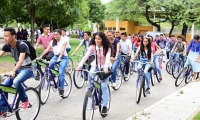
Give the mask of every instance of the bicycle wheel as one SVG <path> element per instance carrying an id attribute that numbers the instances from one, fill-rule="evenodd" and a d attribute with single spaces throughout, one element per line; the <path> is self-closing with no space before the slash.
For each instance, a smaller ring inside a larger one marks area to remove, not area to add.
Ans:
<path id="1" fill-rule="evenodd" d="M 180 85 L 185 78 L 185 70 L 183 69 L 179 74 L 177 78 L 176 77 L 175 86 L 178 87 Z"/>
<path id="2" fill-rule="evenodd" d="M 142 83 L 143 78 L 141 75 L 138 80 L 136 82 L 136 103 L 139 104 L 141 97 L 142 90 L 143 88 L 143 83 L 142 85 L 143 81 Z"/>
<path id="3" fill-rule="evenodd" d="M 134 72 L 134 68 L 132 67 L 132 63 L 130 61 L 130 74 L 131 76 Z"/>
<path id="4" fill-rule="evenodd" d="M 34 68 L 33 73 L 34 77 L 33 77 L 29 79 L 24 82 L 23 81 L 23 85 L 25 88 L 32 87 L 36 89 L 40 86 L 42 78 L 42 74 L 38 68 Z"/>
<path id="5" fill-rule="evenodd" d="M 155 84 L 154 71 L 155 70 L 151 70 L 150 75 L 151 79 L 151 83 L 153 87 Z"/>
<path id="6" fill-rule="evenodd" d="M 70 94 L 71 93 L 72 85 L 72 81 L 71 76 L 67 71 L 65 74 L 64 90 L 64 96 L 60 96 L 64 99 L 67 98 Z"/>
<path id="7" fill-rule="evenodd" d="M 107 85 L 109 94 L 109 96 L 107 104 L 107 114 L 109 114 L 108 113 L 110 109 L 111 95 L 109 85 Z M 99 111 L 101 115 L 102 117 L 106 117 L 107 115 L 101 114 L 103 112 L 101 112 L 103 108 L 103 104 L 102 91 L 100 93 L 101 99 L 101 103 L 99 105 Z"/>
<path id="8" fill-rule="evenodd" d="M 47 102 L 50 92 L 50 86 L 51 88 L 50 83 L 50 82 L 47 77 L 48 76 L 43 76 L 41 83 L 41 85 L 39 89 L 39 93 L 40 99 L 41 104 L 45 104 Z"/>
<path id="9" fill-rule="evenodd" d="M 123 78 L 122 75 L 123 77 L 121 69 L 119 68 L 115 71 L 117 71 L 116 83 L 115 81 L 116 85 L 117 86 L 113 87 L 114 90 L 118 90 L 121 86 Z"/>
<path id="10" fill-rule="evenodd" d="M 95 101 L 93 96 L 91 92 L 92 91 L 87 91 L 84 99 L 83 108 L 82 118 L 83 117 L 82 119 L 85 120 L 93 120 L 94 110 Z"/>
<path id="11" fill-rule="evenodd" d="M 130 68 L 131 66 L 129 64 L 129 69 L 127 77 L 124 77 L 124 81 L 127 82 L 130 78 Z M 126 69 L 126 68 L 127 67 L 123 68 Z M 124 72 L 124 74 L 125 74 L 125 73 Z"/>
<path id="12" fill-rule="evenodd" d="M 146 97 L 147 93 L 146 95 L 146 90 L 145 81 L 145 77 L 144 79 L 142 87 L 143 85 L 143 96 Z"/>
<path id="13" fill-rule="evenodd" d="M 190 82 L 192 80 L 193 74 L 193 70 L 191 69 L 188 71 L 186 72 L 188 72 L 186 77 L 185 82 L 186 84 Z"/>
<path id="14" fill-rule="evenodd" d="M 182 70 L 182 66 L 180 65 L 177 66 L 172 68 L 172 74 L 175 79 L 177 79 L 178 76 Z M 177 68 L 176 69 L 176 67 L 177 67 Z"/>
<path id="15" fill-rule="evenodd" d="M 73 63 L 73 62 L 71 58 L 68 58 L 68 63 L 66 68 L 66 72 L 70 73 L 71 74 L 73 70 L 73 66 L 74 68 Z"/>
<path id="16" fill-rule="evenodd" d="M 84 75 L 84 71 L 78 71 L 74 70 L 73 75 L 73 80 L 75 87 L 79 89 L 83 87 L 85 82 L 85 81 L 84 77 L 85 79 Z"/>
<path id="17" fill-rule="evenodd" d="M 171 60 L 169 60 L 166 64 L 166 70 L 171 76 L 172 74 L 172 69 Z"/>
<path id="18" fill-rule="evenodd" d="M 21 110 L 20 112 L 20 106 L 22 103 L 20 99 L 19 100 L 19 96 L 16 102 L 15 110 L 18 110 L 14 113 L 16 114 L 16 118 L 19 120 L 35 120 L 37 117 L 40 110 L 40 98 L 37 91 L 35 90 L 37 89 L 31 88 L 27 88 L 25 91 L 26 95 L 28 96 L 29 104 L 29 105 L 26 110 L 22 112 Z"/>

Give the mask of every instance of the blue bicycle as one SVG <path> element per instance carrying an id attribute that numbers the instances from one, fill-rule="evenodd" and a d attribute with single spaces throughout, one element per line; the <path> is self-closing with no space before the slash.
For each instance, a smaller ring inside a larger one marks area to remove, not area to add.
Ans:
<path id="1" fill-rule="evenodd" d="M 126 55 L 121 55 L 122 56 L 122 59 L 121 59 L 120 66 L 119 67 L 122 73 L 122 76 L 123 76 L 125 82 L 127 82 L 130 79 L 130 75 L 131 75 L 130 73 L 132 72 L 130 72 L 131 69 L 131 65 L 129 64 L 129 71 L 128 71 L 128 74 L 127 77 L 125 77 L 125 69 L 126 69 L 125 62 L 127 57 Z M 131 62 L 130 62 L 131 63 Z"/>
<path id="2" fill-rule="evenodd" d="M 172 70 L 172 74 L 175 79 L 177 79 L 178 76 L 182 70 L 184 66 L 184 63 L 181 57 L 180 56 L 184 54 L 181 53 L 174 53 L 179 57 L 176 57 L 175 62 L 173 65 Z"/>
<path id="3" fill-rule="evenodd" d="M 103 102 L 101 87 L 100 81 L 97 75 L 95 76 L 96 72 L 97 73 L 102 71 L 92 72 L 91 72 L 87 70 L 81 70 L 92 74 L 92 84 L 88 89 L 85 96 L 83 106 L 82 119 L 85 120 L 93 120 L 94 110 L 96 110 L 99 106 L 99 111 L 102 117 L 106 117 L 106 115 L 104 114 L 102 114 Z M 110 107 L 110 103 L 111 99 L 110 89 L 108 85 L 108 87 L 109 95 L 107 107 L 107 111 L 109 111 Z"/>

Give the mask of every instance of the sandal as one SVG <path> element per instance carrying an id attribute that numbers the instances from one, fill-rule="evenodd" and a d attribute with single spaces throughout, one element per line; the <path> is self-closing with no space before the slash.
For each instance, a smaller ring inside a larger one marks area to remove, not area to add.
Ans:
<path id="1" fill-rule="evenodd" d="M 192 82 L 197 82 L 197 80 L 193 79 L 192 78 Z"/>

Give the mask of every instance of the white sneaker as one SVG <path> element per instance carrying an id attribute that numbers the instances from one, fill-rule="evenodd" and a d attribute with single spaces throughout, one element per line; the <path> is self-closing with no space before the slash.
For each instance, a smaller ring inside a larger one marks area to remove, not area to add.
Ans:
<path id="1" fill-rule="evenodd" d="M 116 83 L 112 83 L 112 87 L 116 87 Z"/>
<path id="2" fill-rule="evenodd" d="M 127 78 L 128 76 L 128 74 L 124 74 L 124 77 Z"/>

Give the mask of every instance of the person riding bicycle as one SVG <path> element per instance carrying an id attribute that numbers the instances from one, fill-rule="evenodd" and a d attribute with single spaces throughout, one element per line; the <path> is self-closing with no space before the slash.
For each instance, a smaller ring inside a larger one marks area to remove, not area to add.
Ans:
<path id="1" fill-rule="evenodd" d="M 79 45 L 71 55 L 74 56 L 76 53 L 80 48 L 80 47 L 84 45 L 85 47 L 84 51 L 84 55 L 85 55 L 89 47 L 89 46 L 91 39 L 91 32 L 87 31 L 85 32 L 84 33 L 84 39 L 82 40 L 81 41 Z"/>
<path id="2" fill-rule="evenodd" d="M 66 30 L 64 28 L 60 29 L 62 30 L 62 34 L 61 39 L 66 39 L 67 43 L 66 49 L 67 53 L 71 50 L 71 47 L 69 43 L 69 38 L 66 34 Z"/>
<path id="3" fill-rule="evenodd" d="M 48 46 L 51 41 L 53 40 L 54 36 L 52 33 L 48 33 L 50 32 L 50 28 L 49 25 L 44 25 L 43 30 L 43 34 L 42 34 L 38 37 L 37 42 L 34 47 L 36 50 L 38 46 L 42 41 L 43 47 L 44 45 L 44 50 L 47 49 Z M 46 59 L 47 61 L 51 60 L 51 59 L 54 55 L 52 50 L 51 48 L 45 56 L 43 56 L 43 59 Z"/>
<path id="4" fill-rule="evenodd" d="M 171 35 L 170 38 L 170 39 L 166 44 L 166 48 L 167 54 L 166 52 L 167 56 L 167 59 L 169 59 L 169 54 L 173 48 L 175 44 L 177 41 L 175 37 L 175 35 Z"/>
<path id="5" fill-rule="evenodd" d="M 119 67 L 121 59 L 120 46 L 120 41 L 118 39 L 114 38 L 113 33 L 112 31 L 108 31 L 107 35 L 109 40 L 112 45 L 114 49 L 114 53 L 112 55 L 112 60 L 111 58 L 112 65 L 112 69 L 113 73 L 112 74 L 112 78 L 113 82 L 112 87 L 115 87 L 116 85 L 115 81 L 116 83 L 117 72 L 117 68 Z"/>
<path id="6" fill-rule="evenodd" d="M 170 53 L 173 55 L 171 56 L 175 56 L 173 57 L 177 59 L 180 59 L 176 57 L 180 57 L 176 54 L 177 53 L 179 53 L 180 55 L 181 60 L 182 58 L 183 63 L 185 63 L 186 57 L 185 58 L 186 54 L 186 44 L 183 40 L 182 42 L 182 36 L 178 36 L 177 39 L 178 42 L 176 43 L 175 44 L 173 48 Z M 175 54 L 173 54 L 171 53 L 176 52 Z M 181 52 L 182 54 L 180 54 Z"/>
<path id="7" fill-rule="evenodd" d="M 164 54 L 165 55 L 166 53 L 166 48 L 165 50 L 166 44 L 166 40 L 164 39 L 164 35 L 162 34 L 160 34 L 160 39 L 156 41 L 157 45 L 160 47 Z M 167 61 L 166 60 L 166 56 L 164 56 L 163 57 L 163 62 Z"/>
<path id="8" fill-rule="evenodd" d="M 186 62 L 184 66 L 184 68 L 188 66 L 190 64 L 192 65 L 192 69 L 194 73 L 192 81 L 194 82 L 198 80 L 196 80 L 197 72 L 200 72 L 200 37 L 199 35 L 195 35 L 194 37 L 195 38 L 191 40 L 189 45 L 186 50 L 187 54 L 189 52 L 187 61 Z"/>
<path id="9" fill-rule="evenodd" d="M 159 78 L 160 82 L 162 79 L 162 74 L 159 64 L 159 60 L 158 62 L 159 56 L 157 56 L 161 53 L 161 49 L 160 48 L 156 43 L 156 42 L 151 35 L 150 37 L 149 37 L 152 42 L 151 43 L 153 44 L 151 44 L 153 55 L 154 65 L 156 69 L 157 70 L 160 77 Z"/>
<path id="10" fill-rule="evenodd" d="M 94 53 L 95 57 L 95 59 L 93 63 L 90 65 L 92 66 L 90 70 L 92 72 L 93 72 L 100 70 L 102 67 L 105 73 L 108 73 L 108 69 L 110 62 L 112 47 L 112 46 L 109 41 L 106 35 L 102 32 L 98 32 L 94 34 L 93 38 L 90 43 L 88 50 L 76 69 L 77 70 L 81 70 L 83 65 L 89 57 L 91 53 Z M 102 94 L 103 100 L 103 107 L 102 114 L 108 115 L 107 114 L 107 107 L 109 95 L 108 88 L 107 86 L 109 81 L 109 77 L 104 80 L 102 80 L 101 85 Z M 92 77 L 92 74 L 89 74 L 89 83 L 90 87 L 92 85 L 91 81 Z M 97 60 L 97 64 L 99 65 L 96 65 L 96 60 Z M 98 66 L 98 70 L 97 69 Z M 97 58 L 96 57 L 97 55 Z"/>
<path id="11" fill-rule="evenodd" d="M 68 55 L 66 49 L 67 42 L 66 39 L 61 39 L 61 37 L 62 33 L 60 29 L 56 29 L 55 31 L 54 29 L 54 39 L 50 42 L 48 46 L 39 58 L 37 58 L 38 60 L 42 59 L 44 55 L 48 53 L 48 52 L 52 47 L 54 55 L 50 61 L 50 63 L 49 67 L 53 69 L 55 69 L 54 67 L 57 62 L 59 62 L 59 76 L 60 84 L 59 95 L 62 96 L 64 95 L 64 80 L 65 82 L 64 74 L 67 66 L 68 60 Z"/>
<path id="12" fill-rule="evenodd" d="M 29 57 L 30 53 L 29 48 L 26 43 L 17 41 L 16 38 L 16 32 L 14 28 L 5 28 L 4 31 L 4 40 L 6 44 L 3 47 L 1 52 L 0 53 L 0 57 L 2 57 L 5 53 L 6 52 L 11 52 L 13 59 L 14 57 L 15 62 L 15 66 L 10 73 L 11 77 L 7 78 L 3 83 L 3 85 L 11 87 L 13 85 L 15 86 L 19 94 L 19 97 L 22 102 L 22 104 L 20 107 L 20 111 L 23 111 L 28 107 L 29 103 L 28 97 L 26 94 L 23 86 L 22 83 L 33 76 L 32 63 L 30 56 Z M 6 107 L 6 103 L 0 97 L 0 117 L 2 114 L 5 118 L 6 116 L 6 114 L 4 114 L 5 110 L 6 110 L 5 105 Z M 8 93 L 4 93 L 4 94 L 8 100 Z M 18 50 L 17 48 L 18 46 Z"/>
<path id="13" fill-rule="evenodd" d="M 128 77 L 129 69 L 129 64 L 132 52 L 132 45 L 131 41 L 127 39 L 127 34 L 125 33 L 121 33 L 120 47 L 121 49 L 121 55 L 126 55 L 125 66 L 126 66 L 125 73 L 124 77 L 127 78 Z"/>
<path id="14" fill-rule="evenodd" d="M 142 42 L 141 41 L 141 45 L 138 49 L 136 53 L 132 59 L 131 58 L 132 63 L 137 56 L 140 51 L 140 61 L 143 62 L 150 62 L 150 63 L 150 64 L 146 64 L 145 63 L 145 67 L 144 72 L 147 85 L 146 93 L 149 94 L 150 94 L 150 77 L 149 68 L 152 66 L 150 65 L 151 63 L 153 65 L 153 53 L 151 47 L 151 42 L 149 38 L 144 38 Z M 139 69 L 138 67 L 138 73 L 139 71 L 140 67 Z"/>

